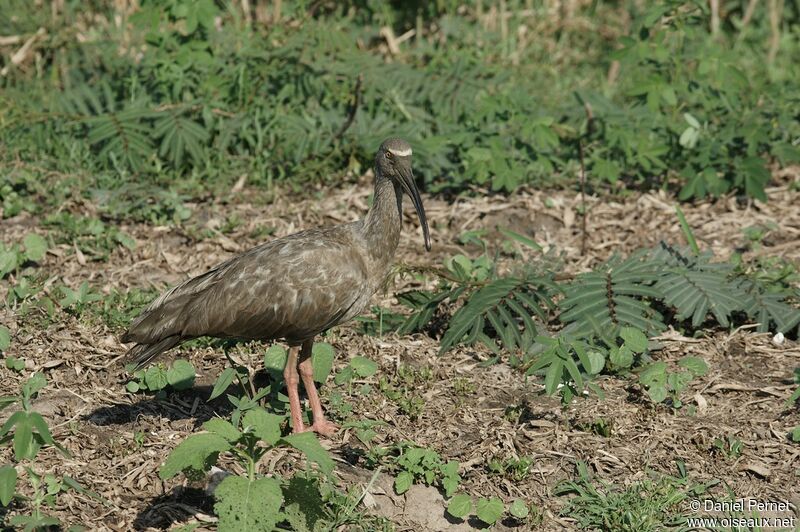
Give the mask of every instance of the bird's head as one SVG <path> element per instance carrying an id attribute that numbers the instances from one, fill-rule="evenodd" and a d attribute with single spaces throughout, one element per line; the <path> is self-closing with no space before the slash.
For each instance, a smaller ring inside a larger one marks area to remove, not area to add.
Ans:
<path id="1" fill-rule="evenodd" d="M 382 143 L 376 156 L 376 168 L 379 174 L 390 179 L 404 191 L 411 199 L 420 221 L 423 231 L 426 251 L 431 249 L 430 235 L 425 212 L 413 174 L 411 162 L 412 149 L 409 143 L 399 138 L 389 138 Z"/>

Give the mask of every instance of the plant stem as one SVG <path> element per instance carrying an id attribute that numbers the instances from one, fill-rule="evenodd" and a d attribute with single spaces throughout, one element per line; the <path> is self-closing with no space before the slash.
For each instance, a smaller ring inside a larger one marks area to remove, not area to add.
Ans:
<path id="1" fill-rule="evenodd" d="M 234 370 L 238 381 L 244 395 L 251 399 L 253 398 L 248 391 L 246 386 L 243 381 L 240 375 L 238 370 L 236 369 L 239 365 L 235 363 L 235 362 L 226 350 L 224 348 L 223 352 L 226 358 L 231 366 Z"/>
<path id="2" fill-rule="evenodd" d="M 699 254 L 699 247 L 691 229 L 680 206 L 676 204 L 675 208 L 682 230 L 687 241 L 694 254 L 697 255 Z"/>

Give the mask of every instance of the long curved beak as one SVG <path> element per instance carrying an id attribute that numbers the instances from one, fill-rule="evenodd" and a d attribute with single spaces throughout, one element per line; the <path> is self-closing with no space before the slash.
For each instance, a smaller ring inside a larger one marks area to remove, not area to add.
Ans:
<path id="1" fill-rule="evenodd" d="M 404 191 L 411 199 L 419 219 L 423 231 L 425 247 L 427 251 L 431 250 L 430 234 L 425 211 L 414 178 L 412 171 L 409 167 L 400 166 L 399 171 L 401 177 L 400 182 Z"/>

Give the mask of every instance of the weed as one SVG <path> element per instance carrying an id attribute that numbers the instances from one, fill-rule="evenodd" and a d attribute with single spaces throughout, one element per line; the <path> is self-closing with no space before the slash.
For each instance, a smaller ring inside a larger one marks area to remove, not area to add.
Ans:
<path id="1" fill-rule="evenodd" d="M 665 475 L 652 475 L 648 478 L 626 488 L 622 488 L 599 480 L 591 480 L 586 463 L 577 463 L 578 479 L 561 483 L 554 491 L 557 496 L 571 495 L 560 514 L 575 521 L 578 527 L 606 530 L 633 531 L 652 531 L 679 526 L 685 523 L 685 518 L 678 510 L 678 506 L 688 498 L 705 492 L 710 485 L 691 483 L 685 473 L 685 469 L 679 463 L 680 477 L 673 477 Z"/>
<path id="2" fill-rule="evenodd" d="M 666 362 L 660 361 L 654 362 L 643 368 L 639 375 L 639 381 L 647 390 L 647 394 L 654 403 L 661 403 L 669 397 L 673 408 L 679 409 L 683 404 L 679 396 L 693 378 L 705 375 L 708 370 L 707 364 L 701 357 L 685 356 L 676 363 L 683 369 L 675 372 L 668 370 Z"/>
<path id="3" fill-rule="evenodd" d="M 219 528 L 223 530 L 244 529 L 271 529 L 285 519 L 291 523 L 296 519 L 318 520 L 319 507 L 315 508 L 312 501 L 298 499 L 295 492 L 298 481 L 283 482 L 278 476 L 260 473 L 258 466 L 262 456 L 275 447 L 286 446 L 299 450 L 325 474 L 331 474 L 334 463 L 313 434 L 308 432 L 281 436 L 281 427 L 286 417 L 270 413 L 258 406 L 247 410 L 232 423 L 220 418 L 211 419 L 202 425 L 205 432 L 191 435 L 171 451 L 159 472 L 160 477 L 165 481 L 183 471 L 190 478 L 199 478 L 216 463 L 220 454 L 224 454 L 237 461 L 246 472 L 245 476 L 233 475 L 226 476 L 216 488 L 214 495 L 216 500 L 215 511 L 219 517 Z"/>
<path id="4" fill-rule="evenodd" d="M 0 279 L 13 272 L 17 272 L 20 267 L 29 262 L 38 262 L 43 259 L 48 248 L 48 244 L 45 238 L 35 233 L 30 233 L 23 238 L 22 244 L 7 244 L 0 241 Z"/>
<path id="5" fill-rule="evenodd" d="M 177 359 L 168 368 L 162 363 L 154 364 L 146 369 L 140 369 L 133 374 L 133 379 L 126 384 L 126 390 L 131 393 L 143 391 L 155 393 L 157 397 L 165 397 L 168 386 L 177 391 L 189 389 L 193 386 L 195 378 L 195 368 L 187 360 Z"/>
<path id="6" fill-rule="evenodd" d="M 520 481 L 527 478 L 533 465 L 533 459 L 526 457 L 517 458 L 510 457 L 503 460 L 493 459 L 488 462 L 487 467 L 489 471 L 493 474 L 507 477 L 515 481 Z"/>
<path id="7" fill-rule="evenodd" d="M 458 397 L 467 397 L 472 395 L 476 393 L 477 389 L 477 385 L 471 380 L 467 378 L 463 377 L 458 377 L 452 380 L 452 385 L 453 393 Z"/>
<path id="8" fill-rule="evenodd" d="M 441 487 L 447 497 L 453 496 L 460 483 L 462 477 L 458 474 L 459 464 L 456 460 L 445 462 L 437 452 L 409 443 L 401 443 L 390 447 L 373 447 L 368 454 L 368 461 L 374 466 L 381 464 L 387 466 L 389 470 L 396 473 L 394 485 L 395 490 L 398 495 L 406 492 L 416 482 L 421 482 L 427 485 L 436 485 Z"/>
<path id="9" fill-rule="evenodd" d="M 743 445 L 742 441 L 732 435 L 728 435 L 727 437 L 714 438 L 712 451 L 722 455 L 729 460 L 734 460 L 741 456 L 743 449 Z"/>
<path id="10" fill-rule="evenodd" d="M 54 229 L 51 233 L 56 243 L 64 243 L 72 245 L 79 250 L 84 257 L 96 261 L 107 261 L 111 252 L 119 246 L 123 246 L 128 249 L 134 249 L 136 244 L 134 239 L 114 225 L 109 225 L 97 218 L 76 216 L 68 212 L 62 212 L 45 217 L 44 224 Z"/>
<path id="11" fill-rule="evenodd" d="M 46 513 L 46 508 L 56 506 L 57 498 L 60 493 L 70 489 L 100 500 L 98 495 L 87 491 L 75 480 L 65 475 L 60 478 L 51 473 L 38 473 L 35 460 L 42 447 L 53 446 L 66 456 L 70 457 L 69 452 L 54 439 L 48 426 L 42 415 L 34 410 L 32 402 L 47 383 L 43 373 L 36 373 L 21 385 L 21 395 L 0 397 L 0 410 L 16 402 L 22 407 L 10 415 L 0 429 L 0 445 L 11 443 L 14 459 L 19 465 L 26 462 L 31 465 L 21 466 L 30 485 L 33 496 L 27 498 L 16 489 L 20 479 L 17 466 L 12 464 L 0 467 L 0 505 L 8 510 L 14 501 L 25 503 L 28 511 L 11 516 L 8 522 L 12 527 L 36 530 L 52 526 L 60 526 L 62 522 Z M 0 520 L 7 515 L 4 511 Z"/>

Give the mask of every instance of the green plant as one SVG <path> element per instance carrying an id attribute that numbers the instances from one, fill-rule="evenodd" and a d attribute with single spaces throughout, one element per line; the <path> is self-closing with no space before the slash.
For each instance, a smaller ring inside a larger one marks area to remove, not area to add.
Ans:
<path id="1" fill-rule="evenodd" d="M 147 305 L 159 294 L 155 288 L 141 289 L 136 287 L 123 292 L 113 288 L 109 294 L 103 296 L 101 301 L 102 305 L 98 305 L 91 308 L 92 312 L 99 317 L 106 326 L 113 331 L 124 330 L 141 311 Z"/>
<path id="2" fill-rule="evenodd" d="M 355 356 L 350 359 L 347 366 L 334 375 L 334 382 L 338 385 L 348 383 L 356 376 L 363 379 L 373 376 L 378 371 L 378 365 L 370 359 L 362 356 Z"/>
<path id="3" fill-rule="evenodd" d="M 44 237 L 34 233 L 29 233 L 23 239 L 22 244 L 8 244 L 0 242 L 0 280 L 9 273 L 16 272 L 25 262 L 40 262 L 44 257 L 48 248 L 48 244 Z"/>
<path id="4" fill-rule="evenodd" d="M 83 281 L 76 291 L 64 285 L 60 287 L 63 297 L 58 301 L 61 307 L 78 315 L 82 314 L 90 304 L 102 300 L 103 296 L 99 293 L 92 291 L 87 281 Z"/>
<path id="5" fill-rule="evenodd" d="M 705 493 L 714 482 L 707 484 L 692 483 L 688 478 L 683 464 L 678 463 L 680 476 L 676 477 L 650 473 L 647 478 L 625 488 L 596 479 L 592 479 L 586 464 L 578 461 L 577 466 L 578 479 L 574 480 L 564 481 L 553 490 L 556 496 L 569 496 L 561 511 L 561 515 L 574 521 L 579 528 L 590 529 L 630 531 L 656 531 L 684 524 L 686 517 L 679 512 L 679 505 L 688 498 Z"/>
<path id="6" fill-rule="evenodd" d="M 294 484 L 285 482 L 271 471 L 265 473 L 259 472 L 259 463 L 262 457 L 276 447 L 291 447 L 300 451 L 326 475 L 332 472 L 334 464 L 313 434 L 308 432 L 281 436 L 281 428 L 286 416 L 272 414 L 259 407 L 249 408 L 234 424 L 221 418 L 215 418 L 203 423 L 204 432 L 191 435 L 171 451 L 159 472 L 161 479 L 167 480 L 182 472 L 193 479 L 209 470 L 222 454 L 238 462 L 246 472 L 246 476 L 230 475 L 225 477 L 214 492 L 215 510 L 219 518 L 219 530 L 247 529 L 252 530 L 270 530 L 285 519 L 294 524 L 306 511 L 314 511 L 302 499 L 298 500 L 291 490 Z M 298 502 L 293 507 L 289 502 Z"/>
<path id="7" fill-rule="evenodd" d="M 515 481 L 520 481 L 528 477 L 530 470 L 533 465 L 533 459 L 526 457 L 517 458 L 510 457 L 503 460 L 493 459 L 488 462 L 487 466 L 490 472 L 494 474 L 505 476 Z"/>
<path id="8" fill-rule="evenodd" d="M 419 393 L 422 384 L 432 379 L 432 371 L 430 367 L 425 366 L 417 368 L 403 364 L 398 367 L 397 372 L 393 377 L 381 376 L 378 383 L 378 388 L 387 398 L 396 403 L 401 412 L 413 420 L 418 418 L 423 411 L 426 403 Z"/>
<path id="9" fill-rule="evenodd" d="M 720 453 L 727 459 L 737 459 L 741 454 L 743 449 L 743 445 L 741 440 L 729 434 L 726 438 L 714 438 L 712 451 Z"/>
<path id="10" fill-rule="evenodd" d="M 18 466 L 6 465 L 0 468 L 0 507 L 9 508 L 15 500 L 28 505 L 30 512 L 13 515 L 8 521 L 11 526 L 30 531 L 61 525 L 60 519 L 47 515 L 46 507 L 55 507 L 59 493 L 70 489 L 97 499 L 102 500 L 98 495 L 87 491 L 74 479 L 64 474 L 61 478 L 51 473 L 37 473 L 34 460 L 43 446 L 53 446 L 68 458 L 71 454 L 54 439 L 48 426 L 42 415 L 34 410 L 32 402 L 46 385 L 44 374 L 36 373 L 21 386 L 21 395 L 0 397 L 0 410 L 18 402 L 21 408 L 10 415 L 0 429 L 0 445 L 11 443 L 14 459 L 19 465 L 26 462 L 30 464 L 21 466 L 33 493 L 31 497 L 23 495 L 16 489 L 19 481 Z"/>
<path id="11" fill-rule="evenodd" d="M 494 525 L 506 512 L 518 520 L 529 520 L 534 524 L 539 520 L 537 512 L 536 519 L 532 519 L 530 506 L 520 499 L 514 499 L 507 508 L 500 499 L 495 497 L 489 498 L 479 498 L 473 502 L 473 500 L 468 494 L 460 493 L 453 496 L 448 504 L 447 513 L 454 517 L 462 519 L 473 513 L 479 520 L 488 525 Z"/>
<path id="12" fill-rule="evenodd" d="M 171 363 L 168 367 L 162 363 L 152 365 L 146 369 L 140 369 L 133 374 L 133 379 L 126 384 L 126 390 L 131 393 L 143 392 L 158 393 L 164 394 L 168 386 L 177 391 L 189 389 L 193 386 L 195 378 L 195 369 L 189 361 L 178 359 Z"/>
<path id="13" fill-rule="evenodd" d="M 459 463 L 453 460 L 445 462 L 437 452 L 405 441 L 396 445 L 387 447 L 372 447 L 369 452 L 369 461 L 373 464 L 383 464 L 391 471 L 396 473 L 394 487 L 397 494 L 403 494 L 416 482 L 421 482 L 427 485 L 436 485 L 441 488 L 446 497 L 451 497 L 458 487 L 462 477 L 458 474 Z"/>
<path id="14" fill-rule="evenodd" d="M 691 356 L 685 356 L 676 363 L 684 370 L 674 371 L 668 370 L 667 364 L 662 361 L 653 362 L 642 369 L 639 374 L 639 381 L 646 389 L 648 395 L 653 402 L 660 403 L 664 401 L 669 397 L 674 408 L 680 408 L 683 404 L 679 397 L 681 393 L 692 379 L 705 375 L 708 370 L 708 365 L 702 358 Z"/>
<path id="15" fill-rule="evenodd" d="M 5 364 L 6 368 L 10 369 L 17 372 L 22 372 L 25 368 L 25 361 L 16 357 L 8 355 L 5 359 Z"/>
<path id="16" fill-rule="evenodd" d="M 90 260 L 107 261 L 110 253 L 120 245 L 131 250 L 135 248 L 136 244 L 135 240 L 116 226 L 107 224 L 97 218 L 90 217 L 76 216 L 68 212 L 60 212 L 46 217 L 43 224 L 55 229 L 52 233 L 55 242 L 69 244 L 77 248 L 84 257 Z"/>
<path id="17" fill-rule="evenodd" d="M 638 250 L 625 259 L 615 256 L 591 272 L 581 274 L 566 282 L 556 281 L 553 274 L 541 273 L 529 266 L 517 269 L 530 275 L 500 277 L 476 284 L 459 265 L 446 272 L 431 271 L 444 280 L 437 289 L 427 292 L 413 292 L 414 310 L 400 330 L 423 328 L 444 300 L 456 305 L 455 311 L 446 323 L 441 345 L 442 352 L 459 343 L 481 342 L 498 355 L 487 363 L 496 362 L 503 351 L 510 353 L 509 364 L 524 370 L 526 375 L 543 374 L 546 393 L 551 394 L 558 392 L 565 404 L 587 387 L 602 395 L 590 380 L 602 371 L 624 373 L 649 362 L 648 337 L 664 330 L 667 326 L 700 328 L 711 316 L 721 326 L 728 327 L 745 316 L 759 323 L 758 329 L 788 332 L 800 325 L 800 310 L 797 306 L 790 268 L 767 274 L 762 267 L 750 268 L 739 263 L 713 262 L 711 253 L 680 249 L 662 242 L 654 248 Z M 657 363 L 645 374 L 646 386 L 660 402 L 670 393 L 676 406 L 680 405 L 679 394 L 691 377 L 686 372 L 669 374 Z M 548 323 L 557 318 L 564 326 L 551 338 L 535 335 L 538 328 L 533 319 Z M 683 223 L 687 241 L 697 244 L 688 225 Z M 530 300 L 531 282 L 537 283 L 536 300 Z M 528 301 L 524 307 L 516 307 L 518 301 Z M 515 313 L 506 312 L 505 306 L 514 307 Z"/>

